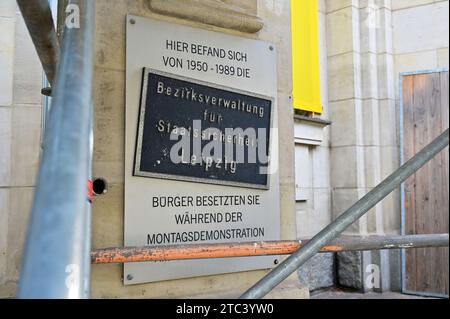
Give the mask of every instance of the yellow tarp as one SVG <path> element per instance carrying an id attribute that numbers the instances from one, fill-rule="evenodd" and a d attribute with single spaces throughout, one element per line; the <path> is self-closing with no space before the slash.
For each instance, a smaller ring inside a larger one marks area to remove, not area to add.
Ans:
<path id="1" fill-rule="evenodd" d="M 292 20 L 292 43 L 293 65 L 293 101 L 295 109 L 318 113 L 322 113 L 322 108 L 320 92 L 320 77 L 319 54 L 318 10 L 318 0 L 291 0 Z"/>

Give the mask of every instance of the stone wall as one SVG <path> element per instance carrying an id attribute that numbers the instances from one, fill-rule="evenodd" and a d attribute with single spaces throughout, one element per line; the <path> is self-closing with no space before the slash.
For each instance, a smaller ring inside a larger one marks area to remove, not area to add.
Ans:
<path id="1" fill-rule="evenodd" d="M 290 2 L 286 0 L 234 1 L 224 1 L 224 3 L 238 5 L 241 12 L 258 17 L 264 24 L 263 29 L 257 34 L 246 33 L 235 30 L 219 28 L 221 16 L 220 12 L 216 14 L 213 21 L 216 26 L 196 22 L 202 13 L 196 12 L 194 20 L 171 18 L 170 7 L 166 15 L 160 15 L 151 11 L 145 0 L 125 1 L 116 1 L 112 7 L 110 0 L 97 0 L 96 17 L 97 27 L 95 57 L 95 89 L 94 93 L 95 125 L 94 176 L 105 178 L 109 184 L 109 192 L 104 196 L 95 199 L 93 213 L 94 232 L 93 241 L 94 248 L 123 246 L 123 238 L 124 115 L 125 99 L 125 14 L 132 14 L 253 38 L 271 41 L 277 45 L 278 57 L 278 98 L 280 131 L 280 184 L 282 238 L 287 239 L 295 238 L 294 194 L 293 111 L 289 98 L 291 91 L 291 58 L 290 23 Z M 268 271 L 258 271 L 162 282 L 142 285 L 122 286 L 122 265 L 94 265 L 92 269 L 92 297 L 123 298 L 173 298 L 208 294 L 210 296 L 237 296 L 263 276 Z M 199 1 L 207 5 L 215 5 L 213 1 Z M 184 1 L 179 0 L 179 6 L 184 5 Z M 304 291 L 296 289 L 304 295 Z"/>
<path id="2" fill-rule="evenodd" d="M 338 1 L 328 0 L 327 5 L 327 35 L 329 99 L 330 117 L 333 122 L 331 129 L 331 183 L 333 187 L 332 203 L 334 216 L 338 216 L 391 173 L 399 164 L 395 97 L 391 1 Z M 398 233 L 400 229 L 399 193 L 395 192 L 346 230 L 346 235 L 380 235 Z M 345 285 L 362 289 L 363 275 L 365 266 L 381 259 L 380 266 L 388 264 L 389 255 L 382 252 L 359 254 L 353 260 L 355 266 L 349 267 L 342 260 L 352 259 L 350 255 L 338 259 L 338 282 Z M 381 269 L 384 277 L 389 278 L 389 267 Z M 339 276 L 349 270 L 355 269 L 351 276 Z M 348 282 L 347 277 L 353 278 L 354 284 Z"/>
<path id="3" fill-rule="evenodd" d="M 93 248 L 123 246 L 123 191 L 125 80 L 125 18 L 128 13 L 201 28 L 270 41 L 277 45 L 279 86 L 278 85 L 280 133 L 280 183 L 283 239 L 295 239 L 294 188 L 293 111 L 289 97 L 291 93 L 291 65 L 290 16 L 290 2 L 274 0 L 223 1 L 213 0 L 196 1 L 196 5 L 221 8 L 226 7 L 226 12 L 217 9 L 212 16 L 210 11 L 195 12 L 195 17 L 174 18 L 170 11 L 161 15 L 151 11 L 150 1 L 145 0 L 123 1 L 96 0 L 95 79 L 94 91 L 95 129 L 94 176 L 105 178 L 109 184 L 109 190 L 106 196 L 96 198 L 93 207 Z M 0 297 L 13 297 L 16 292 L 28 216 L 31 206 L 40 151 L 42 70 L 28 34 L 14 0 L 3 0 L 0 5 L 0 23 L 2 34 L 0 45 L 0 64 L 2 71 L 0 89 Z M 122 286 L 122 265 L 94 265 L 92 269 L 92 296 L 96 298 L 168 298 L 204 296 L 223 296 L 236 297 L 263 276 L 267 270 L 179 280 L 144 285 Z M 292 286 L 271 296 L 308 297 L 308 291 L 296 284 L 298 279 L 291 277 Z M 179 0 L 165 1 L 151 1 L 163 6 L 167 4 L 182 6 L 187 2 Z M 240 20 L 230 26 L 229 22 L 230 12 L 236 12 Z M 257 33 L 242 32 L 256 27 L 264 27 Z"/>
<path id="4" fill-rule="evenodd" d="M 369 191 L 399 166 L 399 78 L 401 72 L 448 67 L 448 1 L 435 1 L 429 0 L 407 1 L 399 0 L 339 1 L 327 0 L 327 29 L 328 75 L 330 118 L 333 122 L 331 130 L 331 183 L 333 187 L 333 214 L 337 216 Z M 366 267 L 372 264 L 379 265 L 381 274 L 381 285 L 377 290 L 400 290 L 399 267 L 399 251 L 343 254 L 338 255 L 338 282 L 343 285 L 365 290 L 364 280 Z M 347 230 L 346 235 L 373 235 L 396 234 L 400 233 L 400 197 L 398 191 L 393 193 Z"/>
<path id="5" fill-rule="evenodd" d="M 19 275 L 23 245 L 25 237 L 28 217 L 32 202 L 38 165 L 41 139 L 41 105 L 42 69 L 25 25 L 14 0 L 1 0 L 0 5 L 0 28 L 1 32 L 0 41 L 0 298 L 14 296 Z"/>
<path id="6" fill-rule="evenodd" d="M 278 46 L 279 110 L 280 180 L 282 239 L 311 237 L 376 185 L 399 165 L 399 73 L 448 67 L 448 0 L 319 0 L 322 102 L 325 110 L 320 118 L 332 121 L 332 126 L 324 129 L 320 145 L 295 144 L 293 111 L 290 98 L 291 91 L 290 5 L 288 0 L 207 0 L 195 2 L 212 6 L 224 6 L 237 11 L 242 19 L 231 24 L 219 12 L 202 23 L 202 17 L 209 12 L 197 12 L 194 17 L 176 18 L 177 14 L 158 14 L 150 10 L 147 0 L 97 0 L 96 21 L 94 106 L 95 110 L 95 135 L 94 176 L 105 178 L 109 184 L 108 194 L 95 199 L 93 214 L 93 248 L 123 246 L 123 201 L 125 81 L 125 15 L 132 14 L 253 38 L 271 41 Z M 0 297 L 11 297 L 15 295 L 28 216 L 32 200 L 39 158 L 41 138 L 42 70 L 25 26 L 14 0 L 1 0 L 0 5 L 0 107 Z M 258 271 L 123 287 L 121 265 L 94 265 L 92 269 L 92 297 L 132 298 L 214 296 L 236 296 L 263 276 L 268 271 Z M 382 277 L 381 290 L 398 289 L 399 252 L 385 252 L 341 254 L 337 257 L 337 281 L 342 285 L 364 289 L 364 273 L 367 265 L 375 263 L 380 266 Z M 349 229 L 346 235 L 373 235 L 398 234 L 400 230 L 400 201 L 399 192 L 395 192 Z M 310 284 L 311 289 L 329 286 L 333 281 L 334 257 L 322 254 L 297 273 L 303 284 Z M 303 287 L 297 288 L 295 296 L 308 296 Z M 261 26 L 262 30 L 256 33 L 243 32 Z M 184 0 L 169 0 L 171 4 L 185 4 Z"/>

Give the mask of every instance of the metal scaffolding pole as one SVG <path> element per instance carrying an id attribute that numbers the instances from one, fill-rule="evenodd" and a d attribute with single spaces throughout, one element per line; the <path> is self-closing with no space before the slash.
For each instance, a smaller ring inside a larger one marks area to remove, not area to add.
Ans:
<path id="1" fill-rule="evenodd" d="M 45 133 L 45 147 L 43 151 L 35 196 L 29 226 L 19 286 L 18 297 L 23 298 L 88 298 L 88 291 L 90 251 L 90 203 L 88 199 L 88 180 L 90 175 L 92 130 L 93 43 L 94 31 L 94 0 L 74 0 L 70 2 L 80 8 L 80 28 L 68 28 L 64 34 L 63 47 L 53 93 L 53 101 Z M 24 7 L 43 1 L 21 1 Z M 37 33 L 42 30 L 29 30 Z"/>
<path id="2" fill-rule="evenodd" d="M 94 264 L 104 264 L 138 262 L 184 260 L 241 257 L 277 255 L 288 255 L 293 253 L 306 244 L 308 240 L 303 241 L 281 241 L 234 243 L 221 244 L 187 245 L 155 246 L 96 249 L 91 252 L 91 262 Z M 323 247 L 320 252 L 333 252 L 394 249 L 411 248 L 438 247 L 449 247 L 449 234 L 434 234 L 432 235 L 383 236 L 363 237 L 355 236 L 340 238 L 331 242 L 330 245 Z"/>
<path id="3" fill-rule="evenodd" d="M 65 28 L 66 18 L 67 13 L 66 11 L 69 4 L 69 0 L 57 0 L 58 4 L 57 5 L 57 28 L 56 32 L 60 45 L 62 42 L 63 37 Z"/>
<path id="4" fill-rule="evenodd" d="M 264 277 L 240 297 L 243 299 L 253 299 L 262 298 L 319 251 L 332 240 L 339 236 L 344 230 L 356 221 L 395 189 L 401 185 L 405 180 L 442 150 L 449 144 L 449 130 L 447 130 L 413 157 L 357 202 L 315 236 L 312 240 L 289 257 L 283 262 Z"/>
<path id="5" fill-rule="evenodd" d="M 59 44 L 55 29 L 50 5 L 48 0 L 16 0 L 25 21 L 25 23 L 30 34 L 45 73 L 50 84 L 54 85 L 56 69 L 59 59 Z"/>

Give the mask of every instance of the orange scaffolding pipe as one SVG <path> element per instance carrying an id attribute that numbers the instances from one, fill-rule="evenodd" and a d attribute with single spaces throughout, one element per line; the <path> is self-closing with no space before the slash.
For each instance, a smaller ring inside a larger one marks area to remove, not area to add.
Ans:
<path id="1" fill-rule="evenodd" d="M 92 263 L 97 264 L 160 261 L 221 258 L 278 255 L 288 255 L 293 253 L 307 243 L 307 241 L 270 241 L 266 242 L 233 243 L 223 244 L 187 245 L 131 247 L 99 249 L 92 251 L 91 256 Z M 449 246 L 449 234 L 436 234 L 434 235 L 417 235 L 399 236 L 347 237 L 341 238 L 322 248 L 321 252 L 335 252 L 363 250 L 414 248 Z"/>

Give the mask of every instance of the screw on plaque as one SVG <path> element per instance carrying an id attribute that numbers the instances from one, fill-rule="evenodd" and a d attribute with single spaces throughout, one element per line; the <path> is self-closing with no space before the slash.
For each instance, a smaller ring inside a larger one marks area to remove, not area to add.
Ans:
<path id="1" fill-rule="evenodd" d="M 275 259 L 274 262 L 275 266 L 276 265 L 279 263 L 278 259 Z"/>
<path id="2" fill-rule="evenodd" d="M 127 276 L 127 280 L 131 281 L 131 279 L 132 281 L 134 277 L 132 276 L 134 275 L 129 274 Z"/>
<path id="3" fill-rule="evenodd" d="M 274 50 L 274 48 L 271 44 L 271 46 L 269 46 L 269 50 L 272 51 Z"/>
<path id="4" fill-rule="evenodd" d="M 136 22 L 136 20 L 132 18 L 131 20 L 130 18 L 130 24 L 134 25 Z"/>

